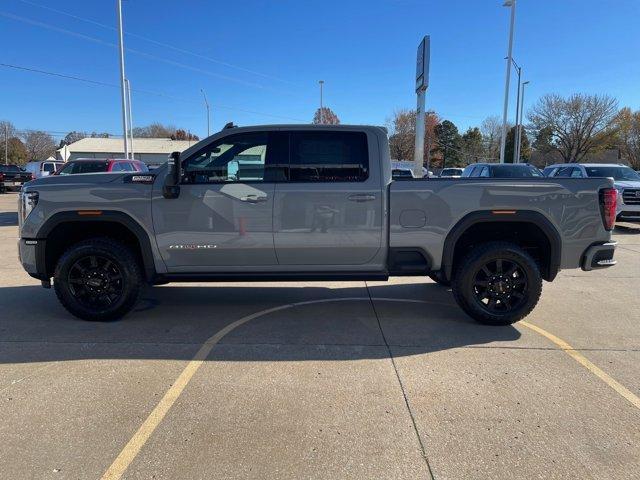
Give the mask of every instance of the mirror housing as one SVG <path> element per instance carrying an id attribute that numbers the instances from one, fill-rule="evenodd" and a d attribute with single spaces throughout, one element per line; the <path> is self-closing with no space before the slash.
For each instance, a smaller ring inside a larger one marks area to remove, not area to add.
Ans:
<path id="1" fill-rule="evenodd" d="M 182 175 L 180 156 L 180 152 L 173 152 L 169 155 L 168 164 L 168 168 L 163 187 L 163 194 L 164 198 L 171 199 L 178 198 L 180 194 L 180 183 Z"/>

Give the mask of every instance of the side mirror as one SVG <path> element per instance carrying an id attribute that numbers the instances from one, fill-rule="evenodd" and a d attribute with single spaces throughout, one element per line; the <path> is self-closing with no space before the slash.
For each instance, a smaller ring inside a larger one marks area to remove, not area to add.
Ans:
<path id="1" fill-rule="evenodd" d="M 178 198 L 180 193 L 180 183 L 182 175 L 180 156 L 180 152 L 174 152 L 170 154 L 168 161 L 168 168 L 163 187 L 163 196 L 168 199 Z"/>

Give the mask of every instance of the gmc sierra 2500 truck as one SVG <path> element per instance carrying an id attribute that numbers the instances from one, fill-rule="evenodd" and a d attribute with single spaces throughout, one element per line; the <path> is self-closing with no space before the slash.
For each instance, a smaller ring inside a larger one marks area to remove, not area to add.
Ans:
<path id="1" fill-rule="evenodd" d="M 25 270 L 48 288 L 52 280 L 58 298 L 68 311 L 81 319 L 103 321 L 120 318 L 133 308 L 142 285 L 190 281 L 331 280 L 384 280 L 391 276 L 430 276 L 440 283 L 450 284 L 458 306 L 479 322 L 495 325 L 511 324 L 527 315 L 538 302 L 543 280 L 552 281 L 560 269 L 580 268 L 587 270 L 614 265 L 615 242 L 610 241 L 617 207 L 612 178 L 565 179 L 549 178 L 505 179 L 421 179 L 393 182 L 387 135 L 383 127 L 284 125 L 225 129 L 180 153 L 172 153 L 166 165 L 150 173 L 104 173 L 46 177 L 25 184 L 19 198 L 20 258 Z"/>

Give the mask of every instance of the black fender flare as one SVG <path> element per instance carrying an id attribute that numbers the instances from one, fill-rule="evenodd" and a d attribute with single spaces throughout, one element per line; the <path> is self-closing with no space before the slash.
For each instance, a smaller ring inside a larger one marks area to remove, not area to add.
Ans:
<path id="1" fill-rule="evenodd" d="M 456 245 L 461 236 L 472 226 L 480 223 L 509 222 L 530 223 L 539 228 L 546 236 L 550 246 L 549 268 L 547 273 L 548 281 L 553 280 L 560 269 L 562 249 L 562 239 L 557 229 L 546 216 L 539 212 L 527 210 L 517 210 L 506 214 L 490 210 L 469 213 L 457 222 L 447 235 L 444 246 L 441 270 L 449 281 L 452 276 L 454 255 Z M 500 210 L 499 212 L 505 212 L 505 210 Z"/>
<path id="2" fill-rule="evenodd" d="M 36 253 L 36 262 L 38 273 L 42 272 L 46 274 L 46 263 L 45 257 L 46 241 L 49 234 L 58 226 L 65 223 L 75 223 L 79 224 L 86 223 L 117 223 L 125 227 L 135 236 L 138 241 L 140 248 L 145 277 L 147 281 L 151 281 L 155 277 L 156 272 L 150 238 L 145 229 L 135 220 L 129 215 L 121 211 L 99 210 L 94 210 L 101 213 L 93 215 L 81 214 L 82 211 L 69 211 L 59 212 L 53 215 L 42 224 L 37 233 L 37 238 L 45 241 L 43 242 L 38 242 L 38 249 Z"/>

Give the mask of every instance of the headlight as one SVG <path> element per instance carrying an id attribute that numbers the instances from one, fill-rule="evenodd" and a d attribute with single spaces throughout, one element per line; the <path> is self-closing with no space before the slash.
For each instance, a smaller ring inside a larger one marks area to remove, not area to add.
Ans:
<path id="1" fill-rule="evenodd" d="M 26 191 L 28 192 L 21 191 L 19 197 L 19 214 L 20 224 L 22 224 L 28 216 L 38 203 L 39 196 L 38 192 L 32 191 Z"/>

